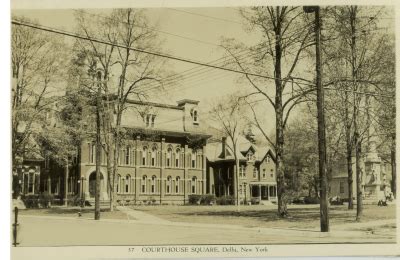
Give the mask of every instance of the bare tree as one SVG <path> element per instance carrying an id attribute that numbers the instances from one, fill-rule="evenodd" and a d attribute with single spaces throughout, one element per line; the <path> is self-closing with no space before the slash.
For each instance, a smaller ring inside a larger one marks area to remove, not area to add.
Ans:
<path id="1" fill-rule="evenodd" d="M 160 59 L 156 56 L 132 50 L 132 48 L 142 49 L 156 51 L 160 48 L 157 34 L 149 27 L 148 22 L 143 10 L 139 10 L 131 9 L 115 9 L 108 15 L 97 16 L 97 19 L 95 23 L 88 21 L 88 14 L 83 13 L 78 11 L 79 30 L 83 32 L 87 37 L 92 38 L 101 39 L 124 46 L 125 47 L 114 47 L 114 45 L 102 45 L 91 41 L 82 44 L 87 51 L 98 58 L 103 71 L 102 80 L 102 84 L 105 96 L 103 129 L 103 133 L 106 144 L 107 161 L 110 195 L 110 207 L 112 211 L 114 207 L 114 200 L 116 193 L 116 177 L 118 173 L 118 166 L 121 144 L 123 137 L 121 125 L 124 111 L 127 109 L 127 101 L 131 98 L 142 100 L 148 98 L 149 93 L 146 88 L 162 87 L 162 81 L 167 73 L 165 67 L 166 59 Z M 113 119 L 115 111 L 115 124 Z M 118 77 L 113 76 L 115 73 Z"/>
<path id="2" fill-rule="evenodd" d="M 363 142 L 366 142 L 366 150 L 369 150 L 369 140 L 371 133 L 371 124 L 370 97 L 368 93 L 377 93 L 386 83 L 381 76 L 385 74 L 385 69 L 382 65 L 382 61 L 387 59 L 385 52 L 382 48 L 384 44 L 388 39 L 388 35 L 377 32 L 376 27 L 383 9 L 382 7 L 368 7 L 350 6 L 348 7 L 339 7 L 331 8 L 329 14 L 333 17 L 331 34 L 335 36 L 335 41 L 328 43 L 325 52 L 327 59 L 326 65 L 330 67 L 328 74 L 329 81 L 324 86 L 334 85 L 334 90 L 341 91 L 338 93 L 333 93 L 331 97 L 335 101 L 339 96 L 341 99 L 337 110 L 343 119 L 346 139 L 346 150 L 348 170 L 349 200 L 349 209 L 352 208 L 352 186 L 353 181 L 352 162 L 352 156 L 354 150 L 356 167 L 357 221 L 361 220 L 362 212 L 362 180 L 361 159 Z M 366 14 L 369 19 L 363 19 Z"/>
<path id="3" fill-rule="evenodd" d="M 222 135 L 228 137 L 228 141 L 226 145 L 233 155 L 235 163 L 234 172 L 234 191 L 235 203 L 238 207 L 238 210 L 240 210 L 239 182 L 240 182 L 239 169 L 239 157 L 240 152 L 239 147 L 239 141 L 241 136 L 244 136 L 244 132 L 247 128 L 248 124 L 245 115 L 245 108 L 243 100 L 239 97 L 235 95 L 230 95 L 213 106 L 210 112 L 210 119 L 215 122 L 216 128 L 220 131 Z"/>
<path id="4" fill-rule="evenodd" d="M 247 47 L 232 40 L 226 40 L 224 44 L 227 50 L 231 54 L 235 61 L 233 65 L 244 71 L 250 71 L 265 75 L 270 75 L 270 79 L 245 75 L 245 81 L 252 87 L 253 91 L 245 97 L 248 99 L 255 96 L 263 97 L 268 105 L 272 107 L 275 113 L 275 122 L 276 132 L 275 141 L 271 140 L 265 132 L 260 120 L 264 114 L 261 110 L 260 114 L 252 105 L 255 123 L 268 141 L 275 150 L 276 160 L 278 207 L 278 213 L 282 218 L 288 215 L 286 203 L 284 169 L 284 130 L 289 118 L 290 112 L 299 104 L 307 100 L 307 94 L 315 90 L 314 83 L 298 76 L 296 68 L 308 56 L 305 50 L 314 44 L 310 30 L 310 24 L 300 7 L 277 6 L 275 7 L 254 7 L 250 9 L 244 9 L 240 12 L 249 25 L 248 31 L 261 34 L 262 38 L 260 44 L 250 48 L 252 54 L 246 59 L 240 59 L 234 54 L 236 49 L 243 49 Z"/>
<path id="5" fill-rule="evenodd" d="M 27 154 L 36 152 L 34 141 L 43 130 L 41 126 L 45 118 L 48 111 L 61 99 L 62 89 L 60 92 L 60 86 L 65 79 L 65 62 L 66 58 L 65 46 L 59 37 L 54 37 L 34 29 L 17 25 L 12 25 L 11 45 L 13 86 L 12 87 L 12 160 L 15 165 L 17 158 L 24 158 Z M 31 21 L 22 17 L 13 17 L 13 19 L 30 23 Z"/>

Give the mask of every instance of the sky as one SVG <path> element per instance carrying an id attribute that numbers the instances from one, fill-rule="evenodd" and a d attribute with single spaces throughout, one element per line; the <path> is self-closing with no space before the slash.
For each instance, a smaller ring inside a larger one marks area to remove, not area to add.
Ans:
<path id="1" fill-rule="evenodd" d="M 223 57 L 227 54 L 225 50 L 219 46 L 223 37 L 228 38 L 233 38 L 248 45 L 255 45 L 260 40 L 260 36 L 257 32 L 249 33 L 245 30 L 245 22 L 238 11 L 238 7 L 221 7 L 185 8 L 169 7 L 167 8 L 146 8 L 145 12 L 150 22 L 150 27 L 157 25 L 158 35 L 163 41 L 162 52 L 171 55 L 205 63 L 216 60 Z M 173 104 L 177 101 L 183 99 L 192 99 L 200 101 L 199 110 L 203 113 L 207 113 L 214 104 L 230 93 L 251 91 L 252 87 L 245 81 L 238 81 L 239 75 L 235 73 L 201 67 L 191 64 L 170 60 L 168 64 L 169 68 L 183 76 L 179 86 L 172 86 L 168 96 L 156 90 L 150 92 L 150 101 Z M 12 10 L 12 15 L 25 16 L 45 26 L 73 32 L 76 26 L 74 15 L 74 9 L 37 9 L 23 10 Z M 266 134 L 274 131 L 275 119 L 273 108 L 266 103 L 257 109 L 263 121 Z M 109 13 L 110 9 L 83 9 L 88 13 L 105 15 Z M 382 20 L 387 23 L 391 20 Z M 187 70 L 191 73 L 185 72 Z"/>
<path id="2" fill-rule="evenodd" d="M 249 45 L 257 44 L 260 36 L 256 33 L 249 34 L 245 30 L 245 23 L 236 7 L 214 8 L 154 8 L 146 9 L 146 14 L 152 26 L 157 25 L 158 35 L 163 41 L 162 52 L 175 56 L 206 63 L 228 56 L 226 50 L 219 46 L 223 38 L 232 38 Z M 192 99 L 200 101 L 199 110 L 206 114 L 212 105 L 219 101 L 225 95 L 239 91 L 251 91 L 251 87 L 243 82 L 238 82 L 238 74 L 210 68 L 206 68 L 182 62 L 170 60 L 168 64 L 173 70 L 183 76 L 179 86 L 173 86 L 168 96 L 152 91 L 151 101 L 155 101 L 172 104 L 181 99 Z M 76 22 L 74 18 L 74 9 L 37 9 L 21 10 L 12 10 L 13 15 L 28 17 L 41 25 L 73 32 L 76 26 Z M 85 12 L 103 15 L 109 14 L 109 9 L 84 9 Z M 275 120 L 272 109 L 265 111 L 271 119 L 271 123 Z M 268 131 L 273 128 L 270 124 Z"/>
<path id="3" fill-rule="evenodd" d="M 162 47 L 164 53 L 206 63 L 222 57 L 227 54 L 224 49 L 218 46 L 221 42 L 222 37 L 235 38 L 250 43 L 254 43 L 257 37 L 244 37 L 245 33 L 243 28 L 244 24 L 236 8 L 186 8 L 182 9 L 174 8 L 158 8 L 154 9 L 147 9 L 146 14 L 152 24 L 158 24 L 159 37 L 165 41 Z M 205 70 L 201 69 L 202 74 L 192 73 L 187 75 L 186 80 L 181 83 L 185 86 L 172 94 L 176 100 L 185 98 L 196 99 L 202 102 L 210 98 L 210 95 L 218 96 L 236 89 L 236 74 L 213 69 Z M 42 25 L 69 31 L 73 31 L 75 26 L 74 12 L 72 9 L 62 10 L 55 10 L 43 9 L 41 10 L 15 10 L 12 14 L 25 16 L 37 21 Z M 202 67 L 177 61 L 169 61 L 169 65 L 178 73 L 196 67 L 196 71 Z M 100 13 L 104 14 L 108 12 L 107 10 L 97 10 L 89 9 L 85 12 L 94 13 Z"/>

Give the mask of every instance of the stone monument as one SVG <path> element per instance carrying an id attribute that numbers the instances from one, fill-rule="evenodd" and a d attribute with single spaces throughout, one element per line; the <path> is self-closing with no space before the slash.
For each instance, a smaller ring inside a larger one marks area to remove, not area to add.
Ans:
<path id="1" fill-rule="evenodd" d="M 377 200 L 384 199 L 384 192 L 380 190 L 382 185 L 381 176 L 381 159 L 378 155 L 376 148 L 376 144 L 375 140 L 371 139 L 368 147 L 368 151 L 366 154 L 364 165 L 365 163 L 365 177 L 363 182 L 364 188 L 364 195 L 365 199 L 370 199 Z"/>

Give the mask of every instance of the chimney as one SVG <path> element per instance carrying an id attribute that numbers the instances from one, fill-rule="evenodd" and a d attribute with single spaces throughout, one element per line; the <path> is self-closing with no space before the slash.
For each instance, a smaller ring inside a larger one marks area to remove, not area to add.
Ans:
<path id="1" fill-rule="evenodd" d="M 222 137 L 222 151 L 221 155 L 222 159 L 225 159 L 226 157 L 226 137 Z"/>

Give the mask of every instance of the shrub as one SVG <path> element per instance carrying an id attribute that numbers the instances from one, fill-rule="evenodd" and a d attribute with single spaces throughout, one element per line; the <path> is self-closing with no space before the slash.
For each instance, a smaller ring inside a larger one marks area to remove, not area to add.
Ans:
<path id="1" fill-rule="evenodd" d="M 54 196 L 50 194 L 46 193 L 42 193 L 40 194 L 26 195 L 22 195 L 21 198 L 24 203 L 26 208 L 41 208 L 39 207 L 48 208 L 52 204 L 54 200 Z"/>
<path id="2" fill-rule="evenodd" d="M 45 193 L 43 193 L 38 196 L 38 202 L 39 206 L 46 208 L 50 207 L 51 205 L 54 201 L 54 196 L 51 194 Z"/>
<path id="3" fill-rule="evenodd" d="M 257 198 L 251 198 L 250 203 L 251 201 L 251 205 L 256 205 L 260 203 L 260 200 Z"/>
<path id="4" fill-rule="evenodd" d="M 21 198 L 24 203 L 26 208 L 39 208 L 39 195 L 22 195 Z"/>
<path id="5" fill-rule="evenodd" d="M 292 203 L 295 204 L 306 204 L 305 199 L 306 201 L 306 197 L 295 197 L 292 199 Z M 308 204 L 310 204 L 309 202 Z"/>
<path id="6" fill-rule="evenodd" d="M 319 198 L 315 197 L 305 197 L 304 200 L 304 204 L 318 204 L 319 202 Z"/>
<path id="7" fill-rule="evenodd" d="M 193 194 L 188 196 L 188 201 L 190 205 L 199 205 L 201 201 L 202 197 L 201 195 L 195 195 Z"/>
<path id="8" fill-rule="evenodd" d="M 234 197 L 232 196 L 223 196 L 221 197 L 220 197 L 216 199 L 216 203 L 219 205 L 234 205 L 235 203 Z"/>
<path id="9" fill-rule="evenodd" d="M 68 195 L 67 197 L 68 201 L 68 205 L 71 206 L 80 206 L 82 205 L 82 201 L 83 199 L 78 195 L 80 194 L 77 194 L 73 195 Z"/>
<path id="10" fill-rule="evenodd" d="M 191 194 L 193 195 L 189 195 L 188 198 L 189 205 L 211 205 L 215 203 L 216 199 L 214 195 L 201 195 Z"/>
<path id="11" fill-rule="evenodd" d="M 202 195 L 200 203 L 203 205 L 210 205 L 215 204 L 216 199 L 215 195 Z"/>

